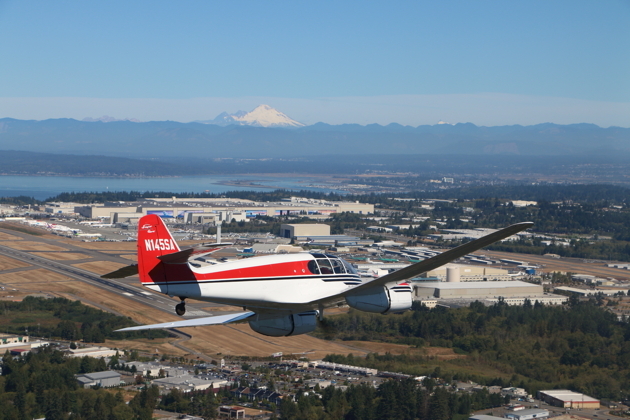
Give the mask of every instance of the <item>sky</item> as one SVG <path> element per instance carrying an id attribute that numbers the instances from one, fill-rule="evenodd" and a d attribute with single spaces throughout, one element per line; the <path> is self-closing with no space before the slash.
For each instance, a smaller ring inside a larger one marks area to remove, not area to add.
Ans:
<path id="1" fill-rule="evenodd" d="M 267 104 L 304 123 L 423 124 L 470 122 L 480 125 L 533 124 L 547 122 L 563 124 L 588 122 L 604 126 L 630 127 L 630 0 L 430 1 L 191 1 L 109 1 L 105 2 L 0 0 L 0 118 L 34 119 L 99 117 L 105 115 L 123 119 L 192 121 L 214 119 L 220 112 L 250 111 L 260 104 Z"/>

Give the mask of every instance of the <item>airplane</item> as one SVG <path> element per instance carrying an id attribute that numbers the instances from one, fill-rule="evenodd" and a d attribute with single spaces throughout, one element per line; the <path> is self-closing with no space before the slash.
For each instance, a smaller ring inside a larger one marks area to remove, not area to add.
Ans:
<path id="1" fill-rule="evenodd" d="M 192 265 L 189 261 L 232 244 L 204 244 L 181 251 L 160 216 L 152 214 L 141 217 L 138 227 L 138 264 L 122 268 L 101 277 L 106 278 L 122 278 L 138 274 L 142 285 L 156 292 L 179 297 L 180 303 L 175 306 L 176 313 L 182 317 L 186 312 L 185 302 L 187 298 L 242 307 L 244 311 L 231 314 L 124 328 L 117 331 L 128 331 L 161 328 L 175 328 L 222 324 L 246 320 L 254 332 L 273 337 L 297 335 L 312 332 L 323 318 L 325 308 L 344 305 L 363 311 L 384 314 L 402 312 L 412 307 L 412 288 L 407 280 L 531 227 L 534 223 L 526 222 L 515 224 L 389 274 L 373 279 L 363 279 L 352 265 L 340 257 L 324 253 L 301 253 L 272 255 L 243 259 L 207 266 Z"/>

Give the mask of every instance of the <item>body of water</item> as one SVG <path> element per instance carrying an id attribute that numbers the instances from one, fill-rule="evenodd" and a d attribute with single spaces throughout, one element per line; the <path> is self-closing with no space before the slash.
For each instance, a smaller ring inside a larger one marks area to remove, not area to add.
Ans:
<path id="1" fill-rule="evenodd" d="M 65 192 L 142 191 L 161 191 L 177 193 L 189 192 L 200 193 L 206 192 L 215 193 L 224 193 L 228 191 L 270 191 L 275 188 L 294 190 L 312 190 L 326 192 L 343 192 L 331 189 L 308 187 L 311 183 L 321 184 L 321 181 L 314 178 L 294 177 L 250 176 L 228 175 L 230 176 L 200 176 L 157 178 L 117 178 L 42 176 L 0 176 L 0 197 L 29 196 L 41 201 Z M 239 183 L 242 185 L 224 185 L 227 183 Z M 253 182 L 257 185 L 248 185 Z"/>

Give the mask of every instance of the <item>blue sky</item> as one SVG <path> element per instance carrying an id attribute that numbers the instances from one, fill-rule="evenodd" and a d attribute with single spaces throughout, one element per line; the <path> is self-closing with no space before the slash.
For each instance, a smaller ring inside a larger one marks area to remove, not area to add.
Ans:
<path id="1" fill-rule="evenodd" d="M 0 116 L 27 119 L 98 117 L 105 114 L 121 118 L 188 121 L 213 118 L 222 111 L 250 110 L 264 102 L 304 123 L 371 123 L 432 124 L 440 120 L 486 125 L 590 122 L 605 126 L 630 126 L 630 0 L 572 1 L 377 1 L 126 1 L 90 2 L 68 1 L 0 1 Z"/>

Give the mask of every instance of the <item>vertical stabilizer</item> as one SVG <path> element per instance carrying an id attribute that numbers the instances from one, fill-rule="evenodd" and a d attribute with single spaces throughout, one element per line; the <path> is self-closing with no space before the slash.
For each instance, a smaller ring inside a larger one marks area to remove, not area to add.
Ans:
<path id="1" fill-rule="evenodd" d="M 138 270 L 141 283 L 160 283 L 166 281 L 165 275 L 164 264 L 156 257 L 180 251 L 180 249 L 160 217 L 156 215 L 146 215 L 140 219 L 138 226 Z"/>

